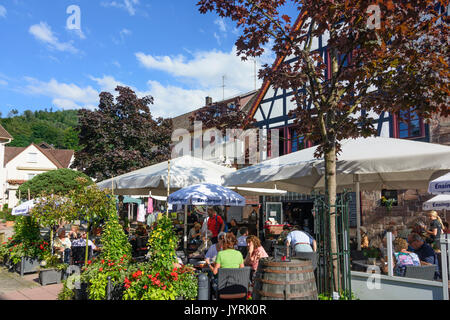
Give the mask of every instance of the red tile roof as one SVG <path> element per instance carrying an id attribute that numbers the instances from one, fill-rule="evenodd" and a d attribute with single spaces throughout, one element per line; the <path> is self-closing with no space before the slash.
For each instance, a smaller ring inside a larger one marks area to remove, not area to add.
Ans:
<path id="1" fill-rule="evenodd" d="M 6 130 L 6 129 L 3 128 L 3 125 L 2 127 L 0 123 L 0 138 L 10 139 L 14 139 L 13 138 Z"/>
<path id="2" fill-rule="evenodd" d="M 41 152 L 52 162 L 53 162 L 58 169 L 63 168 L 68 168 L 70 164 L 71 159 L 74 153 L 74 150 L 54 149 L 45 149 L 40 147 L 33 143 L 34 146 Z M 5 147 L 4 165 L 5 165 L 17 156 L 26 149 L 29 147 Z"/>

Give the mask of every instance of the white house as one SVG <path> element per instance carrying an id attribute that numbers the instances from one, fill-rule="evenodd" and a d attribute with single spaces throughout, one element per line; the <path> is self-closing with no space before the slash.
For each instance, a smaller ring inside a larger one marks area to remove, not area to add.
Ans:
<path id="1" fill-rule="evenodd" d="M 74 160 L 74 150 L 68 150 L 55 149 L 46 143 L 36 144 L 33 143 L 27 147 L 4 147 L 3 166 L 4 175 L 2 180 L 5 187 L 2 193 L 3 200 L 2 204 L 8 203 L 9 208 L 14 207 L 18 201 L 16 196 L 16 192 L 20 185 L 37 175 L 49 171 L 64 168 L 69 168 Z"/>
<path id="2" fill-rule="evenodd" d="M 13 140 L 13 138 L 0 124 L 0 210 L 5 200 L 4 197 L 5 197 L 6 177 L 6 172 L 4 166 L 5 149 L 5 145 L 9 143 Z"/>

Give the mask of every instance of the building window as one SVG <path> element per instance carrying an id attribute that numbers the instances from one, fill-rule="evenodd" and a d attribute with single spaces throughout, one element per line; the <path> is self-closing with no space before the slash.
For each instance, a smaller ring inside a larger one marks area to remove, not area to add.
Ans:
<path id="1" fill-rule="evenodd" d="M 293 129 L 292 127 L 288 129 L 288 132 L 287 149 L 287 153 L 290 153 L 298 151 L 307 148 L 311 147 L 312 145 L 310 142 L 305 140 L 303 136 L 299 136 L 297 132 L 294 127 Z"/>
<path id="2" fill-rule="evenodd" d="M 37 153 L 28 153 L 28 162 L 31 163 L 37 163 Z"/>
<path id="3" fill-rule="evenodd" d="M 397 129 L 396 136 L 399 138 L 415 138 L 424 136 L 424 124 L 422 119 L 418 116 L 416 112 L 406 111 L 400 111 L 397 118 L 396 125 Z"/>

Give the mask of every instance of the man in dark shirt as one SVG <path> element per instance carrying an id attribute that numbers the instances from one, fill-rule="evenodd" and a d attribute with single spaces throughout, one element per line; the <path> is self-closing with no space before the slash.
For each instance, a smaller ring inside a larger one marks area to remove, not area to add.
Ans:
<path id="1" fill-rule="evenodd" d="M 417 254 L 420 260 L 422 265 L 427 265 L 431 264 L 436 265 L 435 279 L 440 279 L 439 264 L 438 259 L 436 254 L 433 248 L 428 244 L 424 242 L 423 238 L 419 235 L 415 233 L 411 233 L 408 237 L 409 250 Z"/>

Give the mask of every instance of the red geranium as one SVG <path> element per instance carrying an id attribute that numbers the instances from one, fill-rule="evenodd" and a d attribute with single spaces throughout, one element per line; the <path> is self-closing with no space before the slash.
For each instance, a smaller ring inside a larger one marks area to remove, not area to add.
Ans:
<path id="1" fill-rule="evenodd" d="M 146 284 L 145 286 L 144 284 L 143 289 L 147 289 L 148 288 Z"/>
<path id="2" fill-rule="evenodd" d="M 101 266 L 99 269 L 100 272 L 104 270 L 103 269 Z"/>

